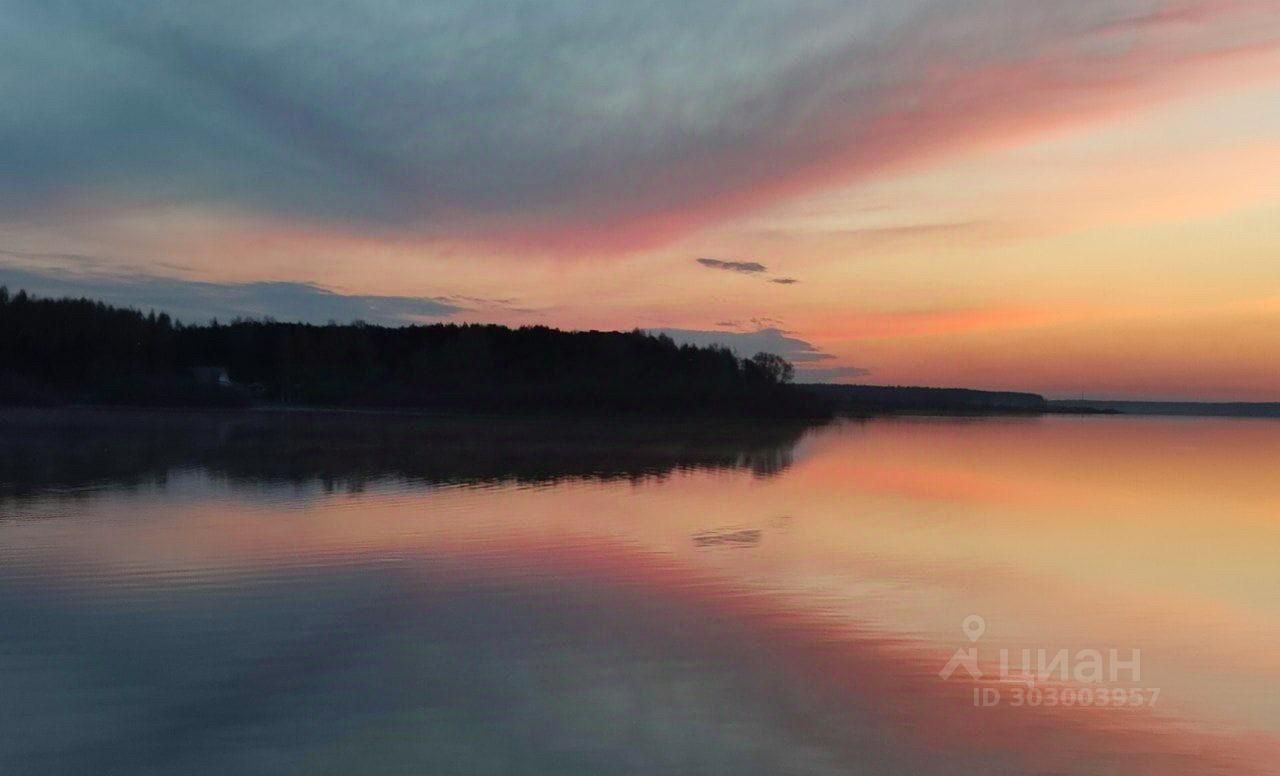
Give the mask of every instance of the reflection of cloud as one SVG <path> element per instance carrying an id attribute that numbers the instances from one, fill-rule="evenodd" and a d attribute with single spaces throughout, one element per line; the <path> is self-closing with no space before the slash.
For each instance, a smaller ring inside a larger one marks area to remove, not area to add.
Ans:
<path id="1" fill-rule="evenodd" d="M 805 363 L 825 361 L 835 357 L 823 352 L 810 343 L 792 336 L 778 328 L 770 327 L 746 332 L 712 331 L 677 329 L 656 329 L 651 331 L 656 334 L 666 334 L 679 343 L 702 346 L 721 345 L 729 348 L 740 356 L 748 357 L 758 352 L 768 352 L 776 354 L 794 363 Z"/>
<path id="2" fill-rule="evenodd" d="M 699 532 L 693 535 L 693 542 L 696 547 L 701 548 L 717 547 L 724 546 L 734 548 L 754 547 L 760 545 L 763 535 L 763 531 L 759 529 L 717 529 Z"/>
<path id="3" fill-rule="evenodd" d="M 165 760 L 177 772 L 200 771 L 228 731 L 251 727 L 272 732 L 273 753 L 290 761 L 306 760 L 339 735 L 362 749 L 376 746 L 387 762 L 419 762 L 429 744 L 434 772 L 475 772 L 477 762 L 515 770 L 527 762 L 566 763 L 590 741 L 587 772 L 667 773 L 677 761 L 689 772 L 841 774 L 849 773 L 966 776 L 997 773 L 1264 773 L 1276 752 L 1264 735 L 1242 736 L 1133 708 L 1124 712 L 1084 705 L 1071 710 L 1005 702 L 974 712 L 973 693 L 983 686 L 963 675 L 938 680 L 950 644 L 887 628 L 874 605 L 852 595 L 836 617 L 829 597 L 772 594 L 751 577 L 626 540 L 585 536 L 569 543 L 519 525 L 502 535 L 444 520 L 436 532 L 405 532 L 404 524 L 421 514 L 423 501 L 397 493 L 396 500 L 365 497 L 367 519 L 352 520 L 342 504 L 320 503 L 301 520 L 271 503 L 256 510 L 199 509 L 192 519 L 199 531 L 151 529 L 129 542 L 112 541 L 104 520 L 90 520 L 55 551 L 41 547 L 34 559 L 56 574 L 73 551 L 97 553 L 95 570 L 106 580 L 127 579 L 140 565 L 205 581 L 232 563 L 249 579 L 233 592 L 260 594 L 261 581 L 291 570 L 290 583 L 255 608 L 224 605 L 221 586 L 191 584 L 180 602 L 203 618 L 171 618 L 164 629 L 119 627 L 156 614 L 150 595 L 120 596 L 109 606 L 86 604 L 83 579 L 49 576 L 72 592 L 40 602 L 5 588 L 0 609 L 23 655 L 58 654 L 47 675 L 62 686 L 92 679 L 107 692 L 135 692 L 139 720 L 124 733 L 101 741 L 86 736 L 110 727 L 113 708 L 77 693 L 45 715 L 80 738 L 45 760 L 62 772 L 129 772 L 154 759 L 154 741 L 166 741 Z M 180 670 L 157 670 L 138 694 L 136 676 L 113 669 L 141 650 L 164 668 L 197 663 L 222 669 L 215 681 L 191 683 Z M 0 696 L 1 710 L 13 715 L 45 698 L 36 682 Z M 948 592 L 961 574 L 934 561 L 905 568 Z M 376 706 L 384 728 L 421 730 L 420 736 L 388 736 L 347 723 Z M 879 582 L 873 575 L 840 572 L 865 565 L 864 553 L 843 554 L 834 579 Z M 266 664 L 273 703 L 232 702 L 263 683 Z M 363 662 L 335 658 L 334 644 L 363 644 Z M 303 728 L 293 710 L 307 702 L 328 710 Z M 177 561 L 153 550 L 180 541 L 185 551 Z M 833 543 L 798 545 L 820 555 Z M 319 560 L 299 573 L 298 554 Z M 386 687 L 410 687 L 388 703 Z M 205 625 L 216 627 L 219 639 L 202 638 Z M 1007 587 L 1008 569 L 991 574 Z M 441 708 L 440 695 L 461 699 Z"/>
<path id="4" fill-rule="evenodd" d="M 797 369 L 795 377 L 796 382 L 812 382 L 816 383 L 839 382 L 844 380 L 866 376 L 871 374 L 870 370 L 860 367 L 848 366 L 846 367 L 814 368 Z"/>
<path id="5" fill-rule="evenodd" d="M 728 261 L 711 258 L 699 258 L 695 260 L 702 265 L 709 268 L 745 273 L 761 273 L 766 271 L 767 267 L 757 262 L 749 261 Z"/>
<path id="6" fill-rule="evenodd" d="M 428 298 L 389 296 L 343 295 L 309 283 L 285 282 L 261 282 L 240 284 L 200 282 L 141 275 L 110 275 L 57 272 L 42 273 L 0 266 L 0 282 L 15 290 L 21 288 L 42 296 L 59 297 L 64 296 L 87 297 L 113 304 L 167 312 L 186 323 L 203 322 L 215 317 L 220 319 L 273 317 L 280 320 L 322 323 L 332 320 L 344 323 L 359 319 L 372 323 L 400 324 L 422 319 L 447 317 L 465 309 L 446 297 Z"/>

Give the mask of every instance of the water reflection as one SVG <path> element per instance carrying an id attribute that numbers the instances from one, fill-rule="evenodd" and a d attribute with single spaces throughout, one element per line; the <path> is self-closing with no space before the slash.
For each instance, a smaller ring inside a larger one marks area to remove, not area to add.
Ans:
<path id="1" fill-rule="evenodd" d="M 163 485 L 174 472 L 197 469 L 235 484 L 318 483 L 328 490 L 361 491 L 371 483 L 389 480 L 426 484 L 552 483 L 577 479 L 599 480 L 661 478 L 677 470 L 745 469 L 760 477 L 777 474 L 791 464 L 791 452 L 808 426 L 797 422 L 511 419 L 476 422 L 472 419 L 407 415 L 306 412 L 105 412 L 89 410 L 0 410 L 0 501 L 52 495 L 76 496 L 99 489 Z"/>
<path id="2" fill-rule="evenodd" d="M 581 430 L 579 454 L 541 432 L 456 422 L 436 453 L 402 429 L 330 431 L 232 427 L 176 457 L 138 455 L 152 465 L 46 476 L 44 493 L 11 491 L 0 538 L 0 773 L 567 773 L 1178 774 L 1275 772 L 1280 641 L 1279 487 L 1266 468 L 1280 456 L 1275 424 L 1102 419 L 883 421 L 810 430 L 752 430 L 727 439 L 724 428 L 634 429 L 622 442 Z M 974 705 L 972 691 L 1006 687 L 994 678 L 938 677 L 949 655 L 971 645 L 959 625 L 972 612 L 987 618 L 978 653 L 986 670 L 1000 649 L 1141 648 L 1143 685 L 1163 689 L 1158 708 Z M 510 439 L 497 464 L 456 463 L 475 439 Z M 305 463 L 255 463 L 245 450 L 269 450 Z M 94 498 L 65 499 L 48 491 L 92 483 Z M 378 441 L 395 439 L 421 459 L 377 452 Z M 57 447 L 54 433 L 14 444 Z"/>

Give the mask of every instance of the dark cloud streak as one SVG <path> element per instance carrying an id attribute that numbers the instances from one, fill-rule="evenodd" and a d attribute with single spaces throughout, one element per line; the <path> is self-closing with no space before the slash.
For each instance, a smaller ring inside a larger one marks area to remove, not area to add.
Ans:
<path id="1" fill-rule="evenodd" d="M 749 261 L 729 261 L 711 258 L 699 258 L 695 260 L 703 266 L 709 268 L 750 274 L 757 273 L 763 273 L 767 271 L 767 267 L 757 262 Z"/>
<path id="2" fill-rule="evenodd" d="M 733 261 L 710 258 L 699 258 L 695 261 L 706 268 L 744 274 L 760 276 L 768 272 L 768 268 L 759 262 L 749 261 Z M 789 277 L 768 278 L 771 283 L 783 285 L 792 285 L 800 282 L 796 279 Z"/>

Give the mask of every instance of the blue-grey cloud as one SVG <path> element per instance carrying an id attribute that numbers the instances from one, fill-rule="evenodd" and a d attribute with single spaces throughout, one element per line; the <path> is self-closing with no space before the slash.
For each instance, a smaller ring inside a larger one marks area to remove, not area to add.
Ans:
<path id="1" fill-rule="evenodd" d="M 801 368 L 796 370 L 795 378 L 797 382 L 822 383 L 833 383 L 844 382 L 871 374 L 870 370 L 862 367 L 851 366 L 847 367 L 813 368 Z"/>
<path id="2" fill-rule="evenodd" d="M 835 358 L 831 355 L 823 352 L 812 344 L 796 337 L 776 327 L 769 327 L 750 331 L 710 331 L 668 328 L 651 330 L 656 334 L 666 334 L 678 343 L 702 346 L 721 345 L 729 348 L 741 357 L 748 357 L 758 352 L 768 352 L 777 354 L 796 364 L 802 364 L 826 361 Z"/>
<path id="3" fill-rule="evenodd" d="M 447 298 L 426 298 L 391 296 L 345 295 L 308 283 L 282 282 L 263 282 L 232 284 L 189 281 L 142 275 L 108 275 L 53 271 L 40 271 L 0 266 L 0 284 L 46 297 L 86 297 L 122 306 L 168 313 L 185 322 L 202 323 L 214 318 L 225 321 L 237 318 L 273 318 L 278 320 L 323 323 L 333 320 L 344 324 L 355 320 L 391 325 L 448 317 L 466 309 Z"/>
<path id="4" fill-rule="evenodd" d="M 767 271 L 767 267 L 760 263 L 752 261 L 730 261 L 711 258 L 699 258 L 695 260 L 703 266 L 709 268 L 750 274 L 757 273 L 762 273 Z"/>
<path id="5" fill-rule="evenodd" d="M 1185 0 L 1185 13 L 1201 22 L 1185 47 L 1148 45 L 1169 20 L 1155 0 L 1076 0 L 1066 3 L 1019 0 L 661 0 L 639 3 L 616 0 L 202 0 L 8 0 L 0 6 L 0 221 L 67 203 L 227 205 L 250 212 L 453 234 L 502 226 L 636 241 L 695 223 L 706 209 L 740 207 L 794 189 L 795 180 L 822 179 L 880 167 L 884 160 L 963 141 L 1024 112 L 1066 110 L 1180 64 L 1241 46 L 1275 43 L 1275 26 L 1245 23 L 1267 4 Z M 1025 83 L 985 83 L 979 77 L 990 72 L 1034 72 Z M 662 227 L 628 230 L 618 223 L 647 220 Z"/>
<path id="6" fill-rule="evenodd" d="M 758 262 L 752 261 L 742 261 L 724 260 L 712 258 L 699 258 L 695 261 L 705 267 L 713 269 L 759 276 L 764 276 L 768 271 L 768 267 Z M 792 285 L 800 282 L 799 280 L 791 277 L 775 277 L 768 279 L 768 282 L 783 285 Z"/>

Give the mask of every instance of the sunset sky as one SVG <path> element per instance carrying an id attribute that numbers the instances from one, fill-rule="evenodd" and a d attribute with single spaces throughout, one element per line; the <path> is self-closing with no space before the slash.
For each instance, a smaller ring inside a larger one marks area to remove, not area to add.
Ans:
<path id="1" fill-rule="evenodd" d="M 1021 389 L 1059 396 L 1280 401 L 1280 0 L 272 0 L 5 0 L 0 14 L 0 283 L 45 294 L 74 294 L 172 311 L 186 321 L 268 314 L 282 320 L 475 321 L 591 328 L 664 330 L 683 340 L 778 352 L 796 362 L 800 379 Z"/>

